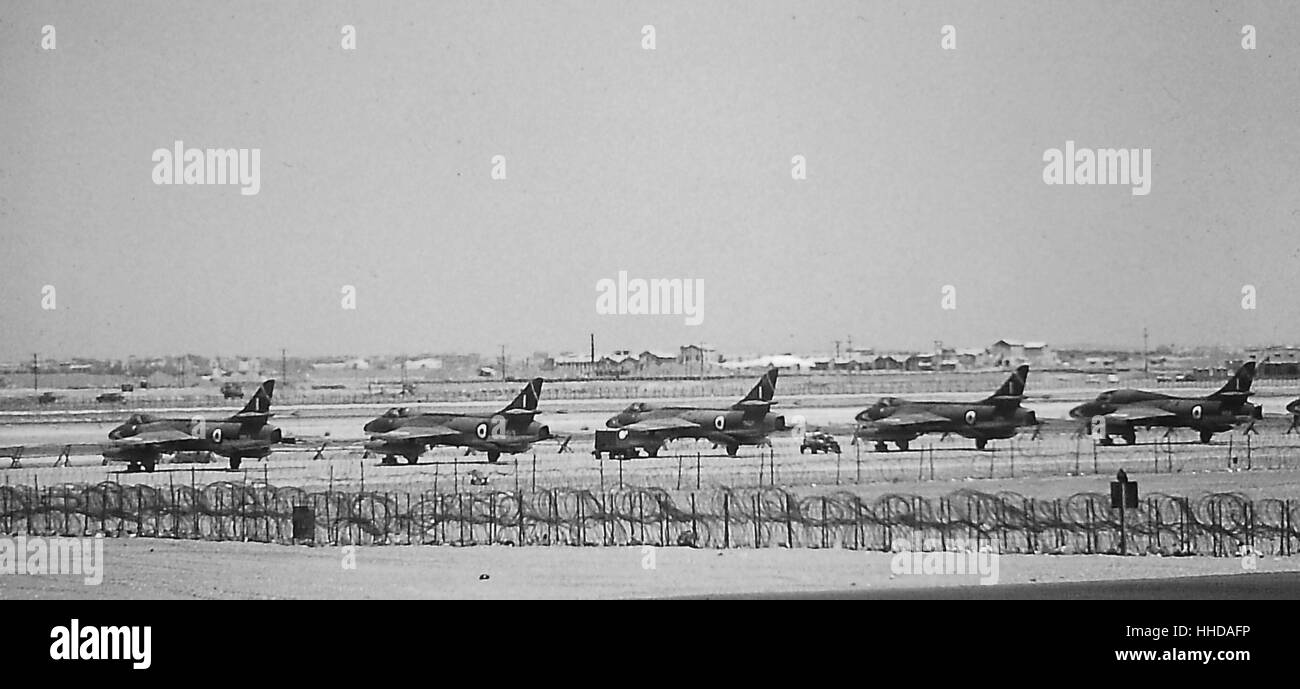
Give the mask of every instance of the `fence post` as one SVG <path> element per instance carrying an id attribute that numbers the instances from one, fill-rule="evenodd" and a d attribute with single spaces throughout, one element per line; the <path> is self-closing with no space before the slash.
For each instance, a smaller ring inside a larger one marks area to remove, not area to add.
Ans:
<path id="1" fill-rule="evenodd" d="M 787 547 L 792 549 L 792 530 L 790 497 L 789 493 L 784 493 L 785 501 L 785 512 L 787 532 Z"/>
<path id="2" fill-rule="evenodd" d="M 694 491 L 690 495 L 691 513 L 692 541 L 695 547 L 700 547 L 700 541 L 697 524 L 696 497 Z"/>
<path id="3" fill-rule="evenodd" d="M 723 548 L 725 549 L 729 548 L 729 527 L 730 523 L 729 512 L 729 503 L 730 491 L 726 491 L 723 495 L 724 529 L 724 539 Z"/>
<path id="4" fill-rule="evenodd" d="M 855 514 L 855 541 L 854 539 L 855 551 L 863 547 L 862 528 L 862 507 L 861 498 L 855 494 L 854 498 Z"/>

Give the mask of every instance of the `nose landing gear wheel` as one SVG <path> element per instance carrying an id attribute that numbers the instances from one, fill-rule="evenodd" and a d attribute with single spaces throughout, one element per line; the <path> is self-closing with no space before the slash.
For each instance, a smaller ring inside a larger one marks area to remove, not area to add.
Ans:
<path id="1" fill-rule="evenodd" d="M 737 456 L 739 445 L 728 445 L 726 448 L 727 455 L 731 457 Z"/>
<path id="2" fill-rule="evenodd" d="M 501 452 L 493 450 L 488 452 L 488 463 L 497 463 L 500 458 Z"/>
<path id="3" fill-rule="evenodd" d="M 229 465 L 231 471 L 238 471 L 240 468 L 242 462 L 242 458 L 238 456 L 233 456 L 230 458 Z"/>

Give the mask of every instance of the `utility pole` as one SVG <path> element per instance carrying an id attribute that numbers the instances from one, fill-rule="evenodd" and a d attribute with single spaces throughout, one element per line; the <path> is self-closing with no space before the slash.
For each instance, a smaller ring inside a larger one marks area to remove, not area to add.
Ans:
<path id="1" fill-rule="evenodd" d="M 835 347 L 835 357 L 837 361 L 840 359 L 841 354 L 840 350 L 840 346 L 841 342 L 838 340 L 834 341 Z"/>
<path id="2" fill-rule="evenodd" d="M 504 343 L 501 347 L 500 363 L 503 381 L 507 380 L 507 364 L 505 347 Z"/>
<path id="3" fill-rule="evenodd" d="M 280 381 L 282 387 L 287 380 L 287 356 L 286 349 L 282 347 L 281 354 L 282 352 L 281 381 Z"/>
<path id="4" fill-rule="evenodd" d="M 1143 342 L 1144 376 L 1148 373 L 1149 362 L 1148 345 L 1148 331 L 1145 326 L 1143 329 Z"/>
<path id="5" fill-rule="evenodd" d="M 33 390 L 39 390 L 39 369 L 38 356 L 35 352 L 33 355 L 33 365 L 32 369 L 33 373 Z"/>

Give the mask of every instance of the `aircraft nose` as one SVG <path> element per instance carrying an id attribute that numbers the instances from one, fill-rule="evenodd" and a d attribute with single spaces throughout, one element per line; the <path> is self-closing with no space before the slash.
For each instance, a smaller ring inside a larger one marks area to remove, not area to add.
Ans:
<path id="1" fill-rule="evenodd" d="M 1069 412 L 1069 417 L 1076 419 L 1081 419 L 1090 417 L 1094 415 L 1091 411 L 1093 406 L 1089 403 L 1085 403 L 1072 408 Z"/>
<path id="2" fill-rule="evenodd" d="M 621 415 L 616 415 L 608 419 L 605 424 L 607 428 L 615 429 L 620 427 L 624 424 L 621 423 Z"/>
<path id="3" fill-rule="evenodd" d="M 552 437 L 548 426 L 542 424 L 538 431 L 538 436 L 539 440 L 546 440 Z"/>
<path id="4" fill-rule="evenodd" d="M 385 420 L 381 418 L 375 418 L 364 425 L 363 430 L 368 433 L 381 433 L 387 431 Z"/>
<path id="5" fill-rule="evenodd" d="M 112 440 L 118 440 L 131 435 L 134 429 L 130 424 L 123 424 L 111 430 L 107 437 Z"/>

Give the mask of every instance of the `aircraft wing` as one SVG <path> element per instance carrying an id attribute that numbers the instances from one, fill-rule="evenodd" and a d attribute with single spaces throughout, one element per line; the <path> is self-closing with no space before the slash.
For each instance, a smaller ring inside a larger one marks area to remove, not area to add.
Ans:
<path id="1" fill-rule="evenodd" d="M 1106 417 L 1138 424 L 1145 422 L 1171 418 L 1177 416 L 1172 412 L 1153 407 L 1123 407 L 1118 410 L 1106 415 Z"/>
<path id="2" fill-rule="evenodd" d="M 896 414 L 874 421 L 876 425 L 887 428 L 902 428 L 951 421 L 947 418 L 930 412 L 910 412 L 908 413 Z"/>
<path id="3" fill-rule="evenodd" d="M 391 441 L 429 440 L 458 434 L 455 430 L 440 425 L 438 426 L 427 426 L 405 427 L 382 433 L 371 435 L 372 439 Z"/>
<path id="4" fill-rule="evenodd" d="M 683 429 L 695 429 L 700 427 L 697 424 L 675 417 L 668 418 L 652 419 L 635 423 L 622 427 L 622 428 L 630 431 L 649 432 Z"/>
<path id="5" fill-rule="evenodd" d="M 174 429 L 160 430 L 140 433 L 136 435 L 115 440 L 114 444 L 118 446 L 146 446 L 197 440 L 197 437 Z"/>

